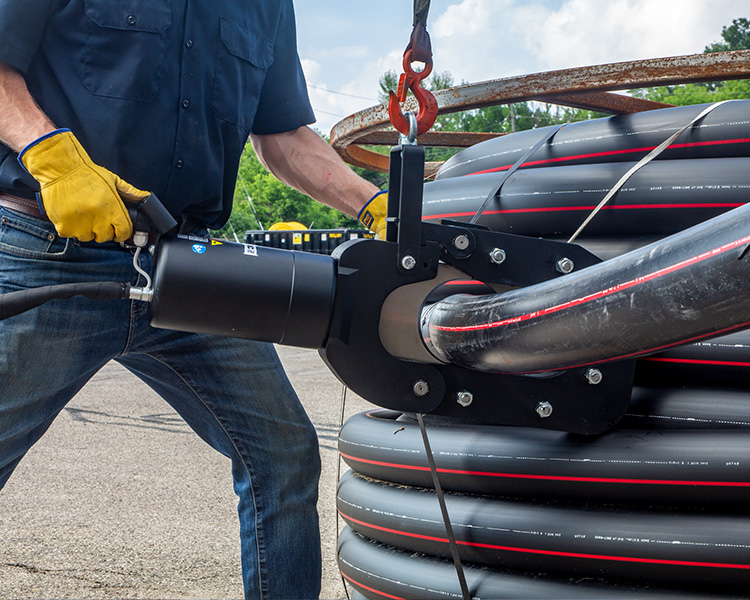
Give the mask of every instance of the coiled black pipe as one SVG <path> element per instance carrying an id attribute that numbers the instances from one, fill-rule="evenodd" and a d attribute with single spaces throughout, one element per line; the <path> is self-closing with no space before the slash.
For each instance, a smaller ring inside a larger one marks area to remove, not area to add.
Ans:
<path id="1" fill-rule="evenodd" d="M 613 578 L 678 584 L 688 580 L 693 584 L 712 585 L 719 589 L 736 588 L 750 583 L 750 515 L 708 514 L 588 504 L 530 503 L 512 499 L 451 493 L 446 493 L 444 497 L 461 561 L 514 569 L 581 576 Z M 436 495 L 431 491 L 367 479 L 349 472 L 340 480 L 337 498 L 338 511 L 352 529 L 373 540 L 410 551 L 450 558 L 449 544 Z"/>
<path id="2" fill-rule="evenodd" d="M 452 491 L 539 499 L 580 500 L 587 502 L 643 503 L 701 508 L 710 507 L 745 507 L 750 500 L 750 437 L 745 429 L 693 429 L 689 420 L 681 417 L 685 412 L 662 411 L 662 417 L 676 416 L 670 430 L 619 428 L 594 438 L 546 430 L 466 424 L 430 418 L 428 431 L 442 487 Z M 400 418 L 398 413 L 380 410 L 356 415 L 347 421 L 340 432 L 339 449 L 344 460 L 355 471 L 369 477 L 406 485 L 431 488 L 432 482 L 417 421 Z M 711 413 L 711 396 L 706 392 L 704 411 Z M 744 398 L 738 394 L 734 402 L 744 402 Z M 658 411 L 652 402 L 649 409 Z"/>
<path id="3" fill-rule="evenodd" d="M 700 114 L 709 104 L 662 109 L 591 120 L 568 124 L 530 158 L 523 168 L 638 160 Z M 678 137 L 659 159 L 679 159 L 742 156 L 750 156 L 750 100 L 737 100 L 720 106 Z M 549 128 L 540 128 L 498 138 L 472 146 L 446 161 L 436 176 L 438 180 L 489 171 L 494 172 L 506 170 L 543 136 Z"/>
<path id="4" fill-rule="evenodd" d="M 344 579 L 366 598 L 376 600 L 441 600 L 462 598 L 454 567 L 450 561 L 419 555 L 370 541 L 346 527 L 340 534 L 338 548 L 338 564 Z M 648 583 L 605 581 L 590 578 L 556 577 L 537 572 L 530 573 L 465 565 L 464 570 L 471 595 L 474 600 L 528 599 L 551 598 L 561 599 L 612 598 L 654 599 L 659 598 L 742 598 L 741 592 L 725 595 L 712 589 L 708 590 L 678 588 L 670 589 L 659 588 Z"/>
<path id="5" fill-rule="evenodd" d="M 729 386 L 746 387 L 750 386 L 750 331 L 746 330 L 724 336 L 674 348 L 639 360 L 636 371 L 636 381 L 641 384 L 666 386 L 707 385 L 725 387 Z"/>
<path id="6" fill-rule="evenodd" d="M 562 369 L 605 361 L 629 358 L 666 349 L 670 347 L 750 327 L 750 305 L 737 300 L 747 297 L 750 284 L 747 250 L 750 246 L 750 206 L 744 206 L 699 225 L 639 249 L 558 279 L 500 294 L 479 297 L 456 295 L 426 307 L 421 316 L 422 334 L 428 351 L 441 361 L 474 370 L 505 373 L 529 373 Z"/>
<path id="7" fill-rule="evenodd" d="M 749 158 L 723 158 L 715 159 L 653 161 L 636 172 L 584 230 L 584 235 L 617 239 L 671 235 L 747 202 Z M 515 172 L 504 184 L 500 192 L 484 211 L 478 223 L 495 231 L 540 237 L 568 239 L 615 184 L 635 163 L 627 162 L 542 168 Z M 483 204 L 501 174 L 488 174 L 429 182 L 424 186 L 423 221 L 438 222 L 443 219 L 469 221 Z"/>

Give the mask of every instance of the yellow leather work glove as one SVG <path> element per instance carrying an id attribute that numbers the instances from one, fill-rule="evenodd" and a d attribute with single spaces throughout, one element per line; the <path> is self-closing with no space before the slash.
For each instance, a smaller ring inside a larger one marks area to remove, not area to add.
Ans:
<path id="1" fill-rule="evenodd" d="M 374 195 L 365 205 L 361 210 L 358 216 L 358 220 L 367 228 L 374 233 L 379 240 L 385 240 L 386 236 L 386 221 L 388 201 L 388 191 L 381 191 Z"/>
<path id="2" fill-rule="evenodd" d="M 19 155 L 19 161 L 40 184 L 42 201 L 46 214 L 55 227 L 60 236 L 87 241 L 105 242 L 113 240 L 119 242 L 127 240 L 132 235 L 132 223 L 123 202 L 138 203 L 150 194 L 134 187 L 106 169 L 94 163 L 69 129 L 59 129 L 31 143 Z"/>

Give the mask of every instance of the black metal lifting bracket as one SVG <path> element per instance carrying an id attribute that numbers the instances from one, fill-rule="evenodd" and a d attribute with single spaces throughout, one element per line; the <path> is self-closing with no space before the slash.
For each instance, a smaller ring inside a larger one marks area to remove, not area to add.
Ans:
<path id="1" fill-rule="evenodd" d="M 450 416 L 479 422 L 536 427 L 594 435 L 610 428 L 622 417 L 630 401 L 635 361 L 631 360 L 577 368 L 535 376 L 484 373 L 447 364 L 399 359 L 388 352 L 381 341 L 380 312 L 389 295 L 400 287 L 437 278 L 440 263 L 452 265 L 473 279 L 488 283 L 521 288 L 570 273 L 601 261 L 581 246 L 490 231 L 486 227 L 446 221 L 438 225 L 421 222 L 424 163 L 424 148 L 416 145 L 403 145 L 392 148 L 391 157 L 386 241 L 353 240 L 337 248 L 332 255 L 337 264 L 336 293 L 330 331 L 320 355 L 340 380 L 356 393 L 374 404 L 395 410 Z M 394 325 L 419 329 L 417 314 L 412 322 Z"/>

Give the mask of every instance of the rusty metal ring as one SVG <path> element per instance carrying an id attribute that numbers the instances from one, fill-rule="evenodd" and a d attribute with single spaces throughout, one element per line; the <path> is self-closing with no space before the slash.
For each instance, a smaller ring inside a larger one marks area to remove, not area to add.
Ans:
<path id="1" fill-rule="evenodd" d="M 440 115 L 492 106 L 534 100 L 553 104 L 614 114 L 630 113 L 666 107 L 669 105 L 611 92 L 646 87 L 750 78 L 750 50 L 734 51 L 651 59 L 591 66 L 511 77 L 458 86 L 434 92 Z M 330 134 L 331 144 L 345 161 L 353 165 L 384 172 L 388 171 L 388 156 L 368 149 L 364 145 L 397 145 L 399 133 L 395 131 L 384 131 L 390 123 L 386 105 L 379 105 L 358 112 L 342 120 L 333 127 Z M 420 135 L 420 143 L 428 146 L 465 147 L 504 134 L 449 132 L 435 131 Z M 434 176 L 442 162 L 427 162 L 425 169 L 426 178 Z M 419 110 L 415 98 L 408 98 L 403 110 Z"/>

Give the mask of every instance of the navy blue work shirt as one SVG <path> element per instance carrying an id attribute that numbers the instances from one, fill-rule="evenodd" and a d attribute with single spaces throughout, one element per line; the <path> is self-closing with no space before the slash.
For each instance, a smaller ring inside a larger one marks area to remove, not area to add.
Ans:
<path id="1" fill-rule="evenodd" d="M 215 229 L 223 225 L 230 215 L 239 159 L 249 134 L 270 134 L 291 131 L 314 120 L 298 55 L 292 0 L 0 0 L 0 60 L 21 71 L 33 96 L 58 128 L 70 128 L 95 161 L 139 188 L 156 193 L 173 214 L 192 217 Z M 39 186 L 17 163 L 16 154 L 0 143 L 0 190 L 31 198 Z"/>

